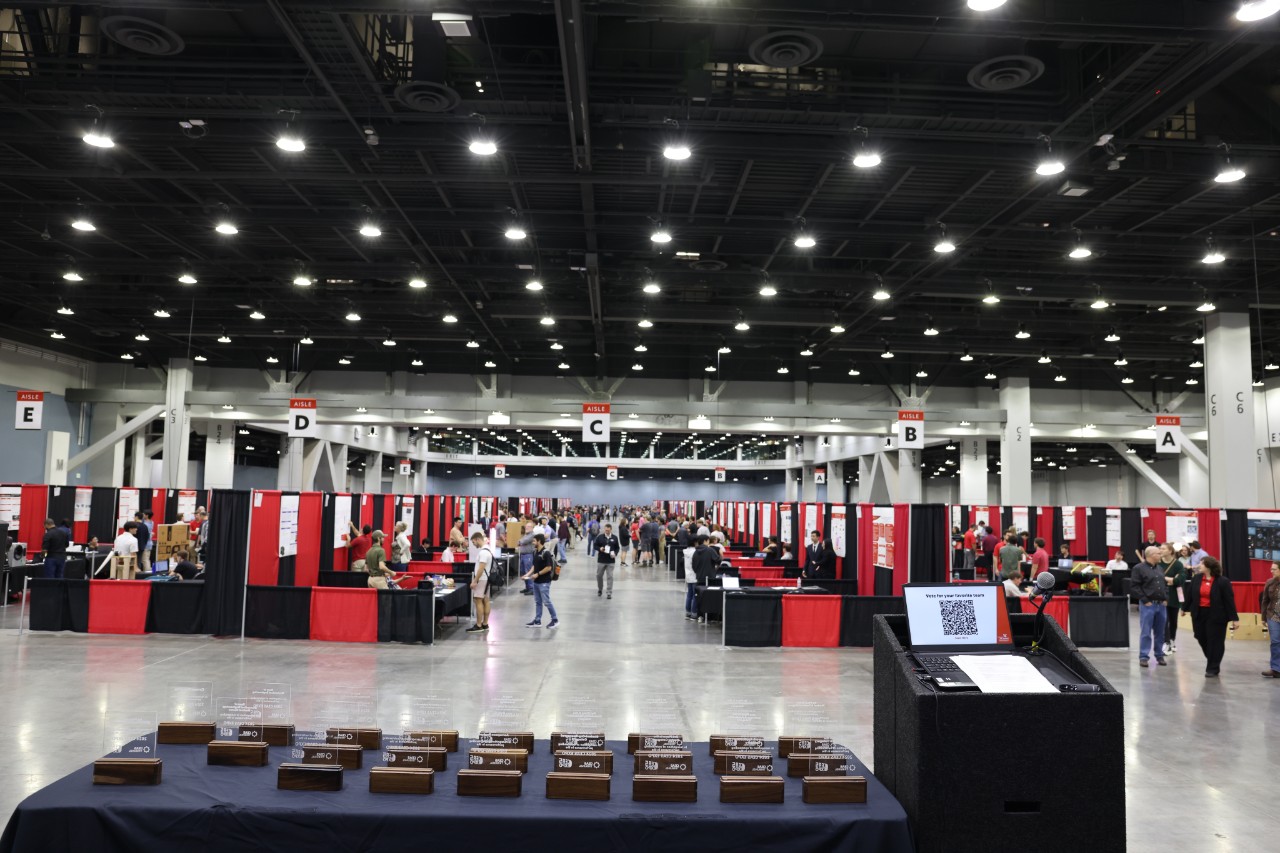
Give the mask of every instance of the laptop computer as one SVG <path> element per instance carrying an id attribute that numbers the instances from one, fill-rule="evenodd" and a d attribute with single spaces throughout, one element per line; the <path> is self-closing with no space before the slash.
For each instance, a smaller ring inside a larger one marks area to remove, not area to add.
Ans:
<path id="1" fill-rule="evenodd" d="M 1014 649 L 1003 585 L 999 583 L 908 583 L 903 588 L 912 657 L 941 690 L 974 690 L 979 689 L 950 657 L 955 654 L 1008 654 Z"/>

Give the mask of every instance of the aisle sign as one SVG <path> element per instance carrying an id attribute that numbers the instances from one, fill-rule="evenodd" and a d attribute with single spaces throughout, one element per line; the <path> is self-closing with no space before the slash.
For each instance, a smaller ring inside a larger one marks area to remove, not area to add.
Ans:
<path id="1" fill-rule="evenodd" d="M 583 421 L 582 426 L 582 441 L 590 443 L 608 443 L 610 439 L 610 404 L 604 403 L 583 403 L 582 408 Z"/>
<path id="2" fill-rule="evenodd" d="M 16 396 L 15 429 L 23 430 L 41 430 L 44 392 L 38 391 L 18 390 Z"/>
<path id="3" fill-rule="evenodd" d="M 295 556 L 297 552 L 299 506 L 299 495 L 283 494 L 281 498 L 279 528 L 279 557 Z"/>
<path id="4" fill-rule="evenodd" d="M 74 496 L 74 507 L 73 522 L 88 522 L 90 518 L 92 495 L 92 487 L 77 487 Z"/>
<path id="5" fill-rule="evenodd" d="M 411 460 L 405 459 L 400 459 L 398 465 L 398 472 L 400 476 L 408 476 L 412 475 L 412 464 Z"/>
<path id="6" fill-rule="evenodd" d="M 611 465 L 607 466 L 606 475 L 606 479 L 612 481 L 618 480 L 618 467 Z"/>
<path id="7" fill-rule="evenodd" d="M 1156 452 L 1161 453 L 1180 453 L 1182 437 L 1180 416 L 1156 415 Z"/>
<path id="8" fill-rule="evenodd" d="M 302 437 L 319 438 L 319 430 L 317 420 L 317 401 L 313 398 L 291 398 L 289 402 L 289 424 L 288 435 L 293 438 Z"/>
<path id="9" fill-rule="evenodd" d="M 924 412 L 919 410 L 898 410 L 898 449 L 924 449 Z"/>
<path id="10" fill-rule="evenodd" d="M 506 465 L 502 463 L 496 463 L 494 467 L 494 477 L 497 479 L 502 479 L 506 478 Z"/>
<path id="11" fill-rule="evenodd" d="M 714 482 L 726 482 L 726 469 L 723 467 L 716 467 L 714 473 Z"/>
<path id="12" fill-rule="evenodd" d="M 826 482 L 826 475 L 827 473 L 825 468 L 815 468 L 814 475 L 814 480 L 816 485 L 824 485 Z"/>

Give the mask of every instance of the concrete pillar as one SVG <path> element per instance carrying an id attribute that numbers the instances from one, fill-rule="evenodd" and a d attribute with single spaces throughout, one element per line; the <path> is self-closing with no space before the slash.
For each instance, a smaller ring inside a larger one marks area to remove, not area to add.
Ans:
<path id="1" fill-rule="evenodd" d="M 185 359 L 169 359 L 166 383 L 166 411 L 164 417 L 163 448 L 161 454 L 161 465 L 160 482 L 153 485 L 170 489 L 186 488 L 192 485 L 186 482 L 189 454 L 191 425 L 186 396 L 192 386 L 192 361 Z"/>
<path id="2" fill-rule="evenodd" d="M 277 488 L 283 491 L 302 491 L 304 487 L 304 438 L 292 438 L 281 434 L 279 439 L 281 452 L 279 457 L 278 466 Z"/>
<path id="3" fill-rule="evenodd" d="M 335 491 L 342 492 L 353 492 L 351 478 L 348 470 L 349 452 L 348 445 L 335 445 L 331 444 L 329 452 L 331 457 L 330 469 Z"/>
<path id="4" fill-rule="evenodd" d="M 800 470 L 795 468 L 787 468 L 785 475 L 785 483 L 784 500 L 787 502 L 794 502 L 799 500 L 799 484 Z"/>
<path id="5" fill-rule="evenodd" d="M 428 483 L 428 463 L 424 461 L 414 463 L 414 473 L 412 491 L 414 495 L 422 495 L 429 494 Z"/>
<path id="6" fill-rule="evenodd" d="M 235 426 L 231 421 L 213 421 L 209 423 L 206 445 L 204 476 L 204 489 L 229 489 L 234 487 Z"/>
<path id="7" fill-rule="evenodd" d="M 363 492 L 374 494 L 379 494 L 383 492 L 382 477 L 383 454 L 379 452 L 367 453 L 364 474 Z"/>
<path id="8" fill-rule="evenodd" d="M 824 500 L 829 503 L 846 503 L 846 489 L 844 479 L 844 462 L 833 462 L 827 464 L 827 483 Z"/>
<path id="9" fill-rule="evenodd" d="M 121 487 L 124 483 L 124 467 L 125 447 L 123 442 L 117 442 L 112 449 L 99 455 L 88 463 L 89 484 L 95 486 L 105 486 Z M 94 404 L 91 422 L 91 437 L 95 440 L 100 437 L 108 435 L 124 423 L 120 405 L 102 403 Z"/>
<path id="10" fill-rule="evenodd" d="M 1179 459 L 1178 491 L 1191 507 L 1205 507 L 1210 505 L 1209 498 L 1209 481 L 1207 471 L 1184 452 Z"/>
<path id="11" fill-rule="evenodd" d="M 1029 506 L 1033 504 L 1031 482 L 1032 461 L 1031 438 L 1031 404 L 1029 379 L 1025 377 L 1012 377 L 1001 381 L 999 393 L 1000 406 L 1005 409 L 1007 418 L 1001 438 L 1000 500 L 1002 505 Z"/>
<path id="12" fill-rule="evenodd" d="M 316 480 L 322 466 L 327 467 L 326 456 L 328 442 L 323 440 L 303 439 L 302 460 L 302 479 L 301 490 L 309 491 L 317 490 Z M 332 491 L 331 487 L 328 491 Z"/>
<path id="13" fill-rule="evenodd" d="M 958 503 L 964 505 L 985 505 L 989 504 L 987 439 L 975 437 L 963 437 L 956 442 L 960 452 L 959 467 L 959 490 Z"/>
<path id="14" fill-rule="evenodd" d="M 875 455 L 859 456 L 857 460 L 859 472 L 858 476 L 857 503 L 867 503 L 871 501 Z"/>
<path id="15" fill-rule="evenodd" d="M 129 439 L 133 442 L 132 453 L 131 485 L 135 488 L 148 488 L 152 486 L 151 461 L 146 451 L 148 442 L 147 429 L 141 429 Z"/>
<path id="16" fill-rule="evenodd" d="M 923 503 L 922 469 L 922 452 L 915 450 L 898 450 L 898 493 L 892 497 L 894 501 L 900 503 Z"/>
<path id="17" fill-rule="evenodd" d="M 801 463 L 801 487 L 800 500 L 804 502 L 817 502 L 817 488 L 814 476 L 814 461 L 816 450 L 816 437 L 806 436 L 802 438 Z"/>
<path id="18" fill-rule="evenodd" d="M 70 453 L 70 433 L 61 431 L 49 431 L 46 435 L 46 453 L 44 473 L 44 480 L 45 484 L 62 486 L 67 485 L 68 470 L 67 465 Z"/>
<path id="19" fill-rule="evenodd" d="M 1247 508 L 1256 503 L 1258 482 L 1254 420 L 1254 397 L 1252 389 L 1250 315 L 1242 312 L 1218 312 L 1207 315 L 1205 323 L 1204 369 L 1209 468 L 1209 502 L 1211 506 L 1225 508 Z"/>

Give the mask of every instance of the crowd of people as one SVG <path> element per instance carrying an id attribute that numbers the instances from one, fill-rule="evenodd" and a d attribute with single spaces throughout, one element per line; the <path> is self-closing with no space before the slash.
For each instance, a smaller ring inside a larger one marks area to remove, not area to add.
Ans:
<path id="1" fill-rule="evenodd" d="M 110 553 L 125 559 L 111 561 L 109 575 L 111 579 L 133 579 L 140 574 L 155 579 L 180 581 L 193 579 L 203 572 L 209 544 L 208 513 L 204 507 L 198 507 L 189 521 L 180 512 L 175 523 L 186 523 L 190 530 L 188 546 L 172 553 L 164 569 L 153 572 L 153 562 L 156 540 L 154 513 L 149 510 L 134 512 L 132 520 L 125 521 L 110 548 Z M 56 522 L 52 518 L 45 518 L 41 548 L 43 578 L 61 579 L 65 577 L 67 559 L 74 542 L 72 526 L 67 518 Z M 98 537 L 91 537 L 84 545 L 85 554 L 91 563 L 100 550 Z M 90 572 L 96 571 L 96 567 L 90 566 Z"/>

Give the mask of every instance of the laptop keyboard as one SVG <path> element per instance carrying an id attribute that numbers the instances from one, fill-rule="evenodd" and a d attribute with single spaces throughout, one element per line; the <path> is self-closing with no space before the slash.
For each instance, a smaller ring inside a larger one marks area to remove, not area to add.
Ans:
<path id="1" fill-rule="evenodd" d="M 932 672 L 942 672 L 959 671 L 959 667 L 948 657 L 942 656 L 917 656 L 919 661 L 923 667 Z"/>

